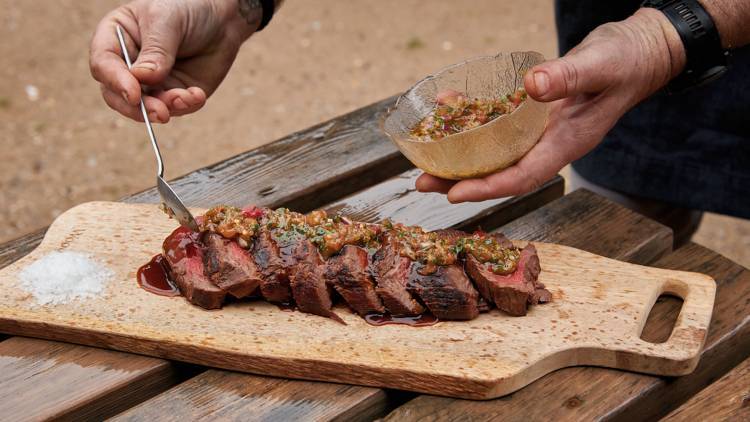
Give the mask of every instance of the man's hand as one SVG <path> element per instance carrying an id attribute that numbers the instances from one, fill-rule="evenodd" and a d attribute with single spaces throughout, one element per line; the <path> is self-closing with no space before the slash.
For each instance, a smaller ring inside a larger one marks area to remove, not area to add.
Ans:
<path id="1" fill-rule="evenodd" d="M 141 95 L 141 83 L 148 89 L 144 100 L 151 121 L 165 123 L 172 117 L 195 112 L 205 104 L 206 98 L 212 94 L 226 75 L 234 60 L 241 44 L 255 31 L 258 25 L 251 25 L 238 14 L 238 0 L 135 0 L 109 13 L 99 24 L 91 42 L 90 57 L 90 69 L 94 78 L 101 83 L 102 95 L 108 106 L 126 116 L 142 122 L 138 106 Z M 130 71 L 122 57 L 115 30 L 117 23 L 123 27 L 129 54 L 137 57 Z M 256 22 L 260 24 L 260 10 Z"/>
<path id="2" fill-rule="evenodd" d="M 424 192 L 446 192 L 450 202 L 476 201 L 522 194 L 533 190 L 556 175 L 565 165 L 583 156 L 597 145 L 625 112 L 662 87 L 680 73 L 685 63 L 685 54 L 679 35 L 665 16 L 655 9 L 641 9 L 624 21 L 604 25 L 591 32 L 579 45 L 562 58 L 543 63 L 531 69 L 525 76 L 524 83 L 527 93 L 538 101 L 551 102 L 551 113 L 547 128 L 538 143 L 516 164 L 504 170 L 480 179 L 471 179 L 458 182 L 444 180 L 425 173 L 416 182 L 417 189 Z"/>

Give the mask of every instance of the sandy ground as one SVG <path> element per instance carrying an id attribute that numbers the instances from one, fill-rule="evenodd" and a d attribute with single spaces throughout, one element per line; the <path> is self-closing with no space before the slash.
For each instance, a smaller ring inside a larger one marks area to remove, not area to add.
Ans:
<path id="1" fill-rule="evenodd" d="M 272 24 L 245 44 L 227 80 L 198 115 L 177 119 L 156 129 L 166 160 L 167 177 L 172 178 L 404 90 L 419 78 L 444 66 L 472 56 L 512 50 L 537 50 L 549 57 L 556 55 L 552 0 L 475 0 L 458 12 L 455 1 L 374 1 L 289 0 Z M 110 111 L 100 98 L 97 84 L 89 77 L 87 56 L 89 36 L 100 17 L 121 2 L 106 0 L 40 0 L 23 2 L 0 0 L 0 149 L 3 164 L 0 173 L 0 242 L 49 224 L 60 213 L 78 203 L 93 200 L 113 200 L 153 185 L 155 164 L 143 127 Z M 696 240 L 750 266 L 750 222 L 719 216 L 708 216 Z"/>

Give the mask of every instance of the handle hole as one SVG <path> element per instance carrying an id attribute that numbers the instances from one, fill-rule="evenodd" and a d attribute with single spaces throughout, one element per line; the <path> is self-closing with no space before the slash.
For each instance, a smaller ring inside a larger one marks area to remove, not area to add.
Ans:
<path id="1" fill-rule="evenodd" d="M 666 293 L 662 293 L 656 301 L 649 314 L 640 336 L 642 340 L 653 343 L 663 343 L 668 340 L 674 328 L 678 316 L 683 305 L 683 299 L 677 296 Z"/>

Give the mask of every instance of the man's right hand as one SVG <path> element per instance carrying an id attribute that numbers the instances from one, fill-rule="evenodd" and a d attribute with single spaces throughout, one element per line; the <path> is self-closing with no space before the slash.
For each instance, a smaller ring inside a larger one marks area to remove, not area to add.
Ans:
<path id="1" fill-rule="evenodd" d="M 111 108 L 132 119 L 142 121 L 139 108 L 142 85 L 146 87 L 145 103 L 151 121 L 165 123 L 172 117 L 195 112 L 203 106 L 207 98 L 214 92 L 229 70 L 241 45 L 256 29 L 260 21 L 260 10 L 255 24 L 249 24 L 238 12 L 238 0 L 135 0 L 110 12 L 99 24 L 91 42 L 90 55 L 90 69 L 93 76 L 101 84 L 102 96 Z M 122 26 L 130 56 L 137 57 L 130 71 L 122 57 L 115 30 L 117 24 Z"/>

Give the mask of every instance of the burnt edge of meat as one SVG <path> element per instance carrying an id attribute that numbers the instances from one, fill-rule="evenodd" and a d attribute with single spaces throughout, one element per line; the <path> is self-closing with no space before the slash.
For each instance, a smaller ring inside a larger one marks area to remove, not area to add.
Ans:
<path id="1" fill-rule="evenodd" d="M 412 261 L 408 258 L 400 255 L 395 244 L 396 240 L 387 234 L 383 236 L 381 245 L 373 256 L 370 271 L 376 282 L 375 290 L 382 300 L 385 307 L 390 314 L 395 317 L 420 315 L 425 312 L 425 308 L 416 300 L 408 290 L 409 278 L 411 273 Z"/>
<path id="2" fill-rule="evenodd" d="M 205 272 L 216 286 L 238 299 L 250 296 L 261 283 L 261 275 L 251 255 L 236 242 L 229 240 L 218 234 L 207 232 L 204 237 L 203 242 L 207 248 L 204 254 Z"/>
<path id="3" fill-rule="evenodd" d="M 493 273 L 488 264 L 480 262 L 470 255 L 466 259 L 466 267 L 467 271 L 475 283 L 479 292 L 486 301 L 493 304 L 499 309 L 513 316 L 521 316 L 526 315 L 529 305 L 532 304 L 548 302 L 551 298 L 550 292 L 544 288 L 544 285 L 538 282 L 538 276 L 541 270 L 538 256 L 535 246 L 530 243 L 521 250 L 521 255 L 516 269 L 512 274 L 502 275 Z"/>
<path id="4" fill-rule="evenodd" d="M 301 311 L 331 318 L 343 324 L 346 324 L 339 316 L 332 311 L 332 303 L 330 287 L 325 279 L 325 264 L 317 248 L 305 237 L 294 242 L 292 253 L 295 261 L 290 270 L 290 283 L 292 292 L 296 305 Z"/>
<path id="5" fill-rule="evenodd" d="M 252 255 L 259 270 L 261 279 L 260 288 L 261 295 L 270 302 L 287 304 L 292 302 L 292 297 L 287 268 L 282 258 L 279 246 L 269 231 L 262 230 L 256 238 L 253 245 Z"/>
<path id="6" fill-rule="evenodd" d="M 385 313 L 385 308 L 375 289 L 375 285 L 369 271 L 369 255 L 366 249 L 353 245 L 345 245 L 340 253 L 328 259 L 325 264 L 326 268 L 325 275 L 326 280 L 355 312 L 362 316 L 372 313 Z"/>
<path id="7" fill-rule="evenodd" d="M 408 285 L 409 291 L 416 295 L 432 314 L 439 319 L 452 320 L 469 320 L 477 317 L 479 313 L 478 304 L 478 293 L 474 287 L 460 264 L 455 264 L 444 266 L 438 266 L 436 271 L 428 275 L 420 274 L 422 264 L 414 262 L 412 266 Z"/>

